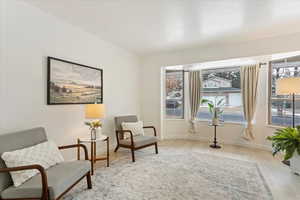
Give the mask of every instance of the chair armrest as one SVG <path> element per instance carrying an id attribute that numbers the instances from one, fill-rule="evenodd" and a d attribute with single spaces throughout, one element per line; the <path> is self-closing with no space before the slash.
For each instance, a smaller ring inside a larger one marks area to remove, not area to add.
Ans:
<path id="1" fill-rule="evenodd" d="M 88 151 L 86 146 L 82 144 L 75 144 L 71 145 L 67 145 L 58 147 L 60 150 L 74 148 L 81 148 L 79 147 L 83 148 L 85 157 L 85 160 L 88 160 Z"/>
<path id="2" fill-rule="evenodd" d="M 142 128 L 147 129 L 153 129 L 154 135 L 155 136 L 157 136 L 156 128 L 153 126 L 145 126 Z"/>
<path id="3" fill-rule="evenodd" d="M 116 130 L 117 138 L 119 134 L 121 133 L 125 134 L 123 133 L 129 133 L 130 134 L 131 144 L 133 147 L 133 133 L 129 130 Z"/>
<path id="4" fill-rule="evenodd" d="M 0 173 L 9 172 L 19 171 L 30 170 L 35 169 L 39 171 L 41 175 L 42 185 L 42 195 L 41 199 L 47 199 L 48 195 L 48 181 L 46 172 L 44 168 L 40 165 L 29 165 L 25 166 L 16 167 L 8 168 L 0 168 Z"/>

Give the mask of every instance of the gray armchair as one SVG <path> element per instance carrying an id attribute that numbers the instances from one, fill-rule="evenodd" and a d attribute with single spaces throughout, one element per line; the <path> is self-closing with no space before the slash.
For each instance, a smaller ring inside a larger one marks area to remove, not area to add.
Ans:
<path id="1" fill-rule="evenodd" d="M 92 189 L 90 170 L 90 164 L 88 160 L 88 153 L 86 147 L 83 145 L 76 144 L 74 145 L 62 146 L 58 149 L 83 148 L 86 160 L 78 161 L 64 162 L 57 165 L 53 166 L 46 170 L 42 166 L 38 165 L 23 166 L 11 168 L 7 168 L 4 161 L 0 158 L 0 199 L 5 200 L 28 199 L 32 200 L 36 199 L 47 200 L 56 200 L 60 199 L 73 187 L 81 180 L 86 177 L 88 188 Z M 35 129 L 26 130 L 8 134 L 0 135 L 0 155 L 5 152 L 24 148 L 48 141 L 44 128 L 33 128 Z M 39 170 L 40 173 L 30 179 L 18 187 L 13 187 L 13 182 L 9 173 L 11 171 L 31 170 L 33 169 Z"/>
<path id="2" fill-rule="evenodd" d="M 129 115 L 131 116 L 123 116 L 115 117 L 116 137 L 117 141 L 117 145 L 115 149 L 116 153 L 119 148 L 120 147 L 127 148 L 131 149 L 132 159 L 133 162 L 135 162 L 135 151 L 139 149 L 140 149 L 154 145 L 156 154 L 158 154 L 158 147 L 157 142 L 158 142 L 156 130 L 154 126 L 145 126 L 142 128 L 147 129 L 152 129 L 153 131 L 154 136 L 149 136 L 143 135 L 133 136 L 132 132 L 129 130 L 123 130 L 122 127 L 122 123 L 125 122 L 137 122 L 138 120 L 137 116 L 133 115 Z M 124 134 L 129 134 L 131 138 L 125 139 L 124 139 Z"/>

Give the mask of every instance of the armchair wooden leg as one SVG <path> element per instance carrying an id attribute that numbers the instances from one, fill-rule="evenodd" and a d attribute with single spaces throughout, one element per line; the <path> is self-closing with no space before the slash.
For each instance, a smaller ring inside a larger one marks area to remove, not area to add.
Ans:
<path id="1" fill-rule="evenodd" d="M 114 151 L 115 152 L 117 152 L 119 148 L 119 145 L 117 145 Z"/>
<path id="2" fill-rule="evenodd" d="M 88 172 L 86 176 L 88 189 L 92 189 L 91 175 L 91 172 Z"/>
<path id="3" fill-rule="evenodd" d="M 158 146 L 156 142 L 155 144 L 155 151 L 157 155 L 158 153 Z"/>
<path id="4" fill-rule="evenodd" d="M 131 149 L 132 157 L 132 162 L 135 162 L 135 154 L 134 149 Z"/>
<path id="5" fill-rule="evenodd" d="M 42 200 L 49 200 L 50 198 L 49 199 L 49 194 L 47 194 L 40 199 Z"/>

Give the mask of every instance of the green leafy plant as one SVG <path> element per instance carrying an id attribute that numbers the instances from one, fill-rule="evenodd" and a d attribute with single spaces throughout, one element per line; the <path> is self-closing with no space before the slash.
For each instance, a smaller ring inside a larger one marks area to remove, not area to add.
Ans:
<path id="1" fill-rule="evenodd" d="M 224 106 L 224 98 L 221 99 L 217 101 L 217 97 L 215 97 L 215 101 L 214 101 L 207 99 L 203 99 L 201 100 L 201 104 L 207 104 L 208 106 L 209 111 L 214 117 L 215 118 L 219 118 L 217 117 L 223 113 L 223 109 L 222 111 L 221 107 Z"/>
<path id="2" fill-rule="evenodd" d="M 283 152 L 284 154 L 284 160 L 288 160 L 293 157 L 295 150 L 300 156 L 300 126 L 297 126 L 297 128 L 293 128 L 289 127 L 281 129 L 278 129 L 273 136 L 268 136 L 267 139 L 273 142 L 272 143 L 273 155 L 274 156 L 279 152 Z"/>

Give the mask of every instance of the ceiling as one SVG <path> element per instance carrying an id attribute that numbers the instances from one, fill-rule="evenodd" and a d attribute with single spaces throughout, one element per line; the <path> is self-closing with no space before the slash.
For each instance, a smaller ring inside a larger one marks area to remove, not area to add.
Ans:
<path id="1" fill-rule="evenodd" d="M 235 43 L 300 32 L 300 0 L 41 0 L 23 0 L 29 3 L 65 20 L 74 25 L 79 26 L 103 39 L 129 50 L 139 55 L 144 55 L 158 53 L 162 51 L 177 50 L 209 45 Z"/>

